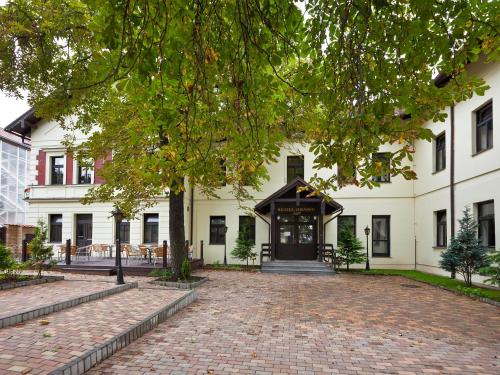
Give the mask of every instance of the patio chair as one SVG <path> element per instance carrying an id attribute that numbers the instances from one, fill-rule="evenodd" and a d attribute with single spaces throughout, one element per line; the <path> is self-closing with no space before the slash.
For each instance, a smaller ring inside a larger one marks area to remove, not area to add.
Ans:
<path id="1" fill-rule="evenodd" d="M 122 244 L 121 247 L 121 251 L 122 259 L 125 254 L 126 262 L 128 265 L 128 261 L 129 257 L 132 247 L 130 244 Z"/>
<path id="2" fill-rule="evenodd" d="M 130 247 L 128 257 L 132 259 L 134 259 L 138 261 L 138 263 L 140 263 L 142 255 L 142 253 L 137 246 L 134 246 L 130 245 Z"/>
<path id="3" fill-rule="evenodd" d="M 148 257 L 148 246 L 142 244 L 138 246 L 138 248 L 142 257 L 142 258 L 147 259 Z"/>
<path id="4" fill-rule="evenodd" d="M 156 262 L 163 259 L 163 246 L 156 246 L 153 251 L 152 255 L 153 259 L 153 265 L 156 265 Z M 168 258 L 168 246 L 167 248 L 167 260 Z"/>

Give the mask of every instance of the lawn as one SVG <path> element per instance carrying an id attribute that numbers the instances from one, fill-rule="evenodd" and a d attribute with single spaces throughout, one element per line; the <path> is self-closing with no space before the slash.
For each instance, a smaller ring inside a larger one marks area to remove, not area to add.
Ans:
<path id="1" fill-rule="evenodd" d="M 463 294 L 470 296 L 487 298 L 500 302 L 500 290 L 496 289 L 491 289 L 475 286 L 470 287 L 466 286 L 464 282 L 458 279 L 452 279 L 448 277 L 431 274 L 413 270 L 378 269 L 374 269 L 369 271 L 361 270 L 363 271 L 354 271 L 364 274 L 377 275 L 400 276 L 430 284 L 435 285 Z"/>

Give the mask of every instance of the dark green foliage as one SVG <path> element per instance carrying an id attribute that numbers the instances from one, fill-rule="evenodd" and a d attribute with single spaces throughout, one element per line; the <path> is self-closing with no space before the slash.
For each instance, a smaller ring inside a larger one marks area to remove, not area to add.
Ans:
<path id="1" fill-rule="evenodd" d="M 346 228 L 340 233 L 339 238 L 337 254 L 337 263 L 340 265 L 345 263 L 348 271 L 351 264 L 363 263 L 366 259 L 366 255 L 362 251 L 364 248 L 360 240 L 355 236 L 350 229 Z"/>
<path id="2" fill-rule="evenodd" d="M 181 266 L 181 276 L 182 280 L 187 281 L 191 278 L 191 265 L 188 259 L 184 259 Z"/>
<path id="3" fill-rule="evenodd" d="M 46 244 L 47 242 L 47 225 L 41 220 L 39 220 L 34 235 L 33 239 L 29 242 L 28 246 L 30 250 L 31 254 L 30 265 L 35 268 L 38 272 L 38 277 L 40 278 L 44 267 L 49 267 L 53 263 L 49 262 L 53 255 L 52 250 L 52 246 Z"/>
<path id="4" fill-rule="evenodd" d="M 459 222 L 460 227 L 456 236 L 452 238 L 450 243 L 447 249 L 441 253 L 440 267 L 447 271 L 459 273 L 463 276 L 466 285 L 472 286 L 472 275 L 478 272 L 480 268 L 489 266 L 490 262 L 487 255 L 488 250 L 482 244 L 477 235 L 477 224 L 471 214 L 469 206 L 463 210 L 463 215 Z"/>
<path id="5" fill-rule="evenodd" d="M 500 251 L 495 251 L 488 255 L 488 259 L 491 265 L 483 267 L 479 271 L 479 273 L 484 276 L 488 276 L 490 277 L 484 281 L 490 284 L 495 285 L 500 287 Z"/>
<path id="6" fill-rule="evenodd" d="M 9 273 L 12 270 L 16 263 L 12 256 L 12 255 L 10 251 L 5 245 L 0 243 L 0 272 L 5 272 Z"/>
<path id="7" fill-rule="evenodd" d="M 172 273 L 170 269 L 166 269 L 162 268 L 163 269 L 156 269 L 152 270 L 149 274 L 149 276 L 163 279 L 168 280 L 170 280 L 172 276 Z"/>
<path id="8" fill-rule="evenodd" d="M 246 261 L 247 267 L 249 258 L 255 258 L 256 254 L 253 250 L 255 246 L 254 241 L 249 237 L 250 230 L 249 226 L 246 224 L 242 226 L 242 227 L 238 234 L 235 248 L 231 252 L 231 256 L 238 259 L 242 261 Z"/>

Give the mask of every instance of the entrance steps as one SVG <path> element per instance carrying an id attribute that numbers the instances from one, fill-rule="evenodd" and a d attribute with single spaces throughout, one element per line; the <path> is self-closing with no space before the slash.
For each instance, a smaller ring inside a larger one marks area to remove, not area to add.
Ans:
<path id="1" fill-rule="evenodd" d="M 276 261 L 263 262 L 261 269 L 261 272 L 265 273 L 286 274 L 299 274 L 322 275 L 331 275 L 335 274 L 334 270 L 330 266 L 328 263 L 324 263 L 316 261 L 290 260 L 274 260 Z"/>

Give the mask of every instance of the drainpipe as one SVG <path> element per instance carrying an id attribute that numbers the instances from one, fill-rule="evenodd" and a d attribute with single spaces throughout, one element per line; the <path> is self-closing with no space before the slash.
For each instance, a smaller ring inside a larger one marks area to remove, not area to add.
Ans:
<path id="1" fill-rule="evenodd" d="M 326 225 L 330 222 L 332 221 L 343 213 L 343 207 L 337 214 L 328 220 L 323 224 L 323 237 L 325 240 L 326 236 Z"/>
<path id="2" fill-rule="evenodd" d="M 451 105 L 450 110 L 450 226 L 451 238 L 455 237 L 455 189 L 454 191 L 455 178 L 454 173 L 455 175 L 455 116 L 454 105 Z M 455 269 L 451 273 L 451 278 L 455 279 Z"/>
<path id="3" fill-rule="evenodd" d="M 191 190 L 190 205 L 191 209 L 190 214 L 190 244 L 193 245 L 193 236 L 194 228 L 193 230 L 194 214 L 194 186 L 191 186 Z"/>
<path id="4" fill-rule="evenodd" d="M 268 226 L 268 243 L 271 243 L 271 224 L 261 215 L 258 212 L 254 211 L 255 214 L 265 222 Z"/>

